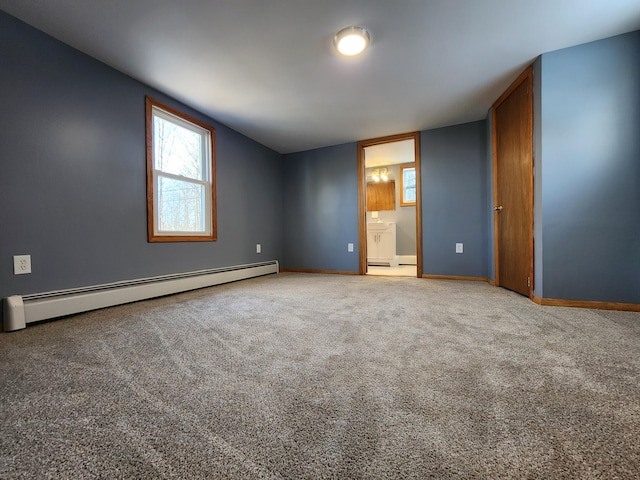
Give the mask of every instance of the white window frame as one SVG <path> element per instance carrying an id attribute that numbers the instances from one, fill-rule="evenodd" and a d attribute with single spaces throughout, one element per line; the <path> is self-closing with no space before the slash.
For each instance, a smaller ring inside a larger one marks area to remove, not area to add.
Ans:
<path id="1" fill-rule="evenodd" d="M 147 150 L 147 180 L 148 238 L 149 242 L 215 241 L 217 237 L 216 227 L 215 176 L 215 128 L 199 120 L 147 96 L 146 101 L 147 130 L 146 134 Z M 156 168 L 155 153 L 155 118 L 160 118 L 196 133 L 200 136 L 202 157 L 201 165 L 202 171 L 200 172 L 202 179 L 189 177 L 175 174 Z M 160 230 L 159 211 L 159 182 L 163 177 L 204 187 L 202 216 L 204 223 L 202 231 L 190 231 Z"/>

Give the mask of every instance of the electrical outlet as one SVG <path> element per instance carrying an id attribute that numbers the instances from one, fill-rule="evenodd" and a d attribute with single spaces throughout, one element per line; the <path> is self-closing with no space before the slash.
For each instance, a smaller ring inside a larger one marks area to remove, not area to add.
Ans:
<path id="1" fill-rule="evenodd" d="M 349 252 L 353 252 L 354 250 L 354 244 L 352 243 L 348 243 L 348 247 L 347 251 Z"/>
<path id="2" fill-rule="evenodd" d="M 456 254 L 462 254 L 463 252 L 463 243 L 456 243 L 455 246 L 455 250 Z"/>
<path id="3" fill-rule="evenodd" d="M 14 264 L 14 275 L 27 274 L 31 274 L 31 259 L 30 255 L 17 255 L 13 256 Z"/>
<path id="4" fill-rule="evenodd" d="M 256 253 L 260 254 L 261 252 L 261 244 L 256 244 Z"/>

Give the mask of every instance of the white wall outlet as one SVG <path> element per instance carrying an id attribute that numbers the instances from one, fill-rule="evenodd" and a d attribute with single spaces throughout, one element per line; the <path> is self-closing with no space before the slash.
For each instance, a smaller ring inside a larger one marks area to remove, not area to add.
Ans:
<path id="1" fill-rule="evenodd" d="M 31 259 L 30 255 L 17 255 L 13 256 L 14 266 L 14 275 L 25 274 L 29 274 L 32 272 L 31 267 Z"/>
<path id="2" fill-rule="evenodd" d="M 455 248 L 455 253 L 458 254 L 462 254 L 463 252 L 463 243 L 456 243 Z"/>
<path id="3" fill-rule="evenodd" d="M 260 254 L 261 252 L 261 244 L 256 244 L 256 253 Z"/>
<path id="4" fill-rule="evenodd" d="M 353 252 L 354 250 L 354 244 L 352 243 L 348 243 L 347 251 L 349 252 Z"/>

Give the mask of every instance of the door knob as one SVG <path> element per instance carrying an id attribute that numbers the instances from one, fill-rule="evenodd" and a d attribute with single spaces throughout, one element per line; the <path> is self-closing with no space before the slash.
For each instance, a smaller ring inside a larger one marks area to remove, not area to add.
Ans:
<path id="1" fill-rule="evenodd" d="M 496 206 L 494 207 L 494 211 L 502 212 L 501 211 L 503 210 L 503 206 L 501 204 L 500 206 Z"/>

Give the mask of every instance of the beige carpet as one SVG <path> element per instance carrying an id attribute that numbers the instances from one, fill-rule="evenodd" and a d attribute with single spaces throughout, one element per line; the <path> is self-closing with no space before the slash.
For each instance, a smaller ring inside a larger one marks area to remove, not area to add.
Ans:
<path id="1" fill-rule="evenodd" d="M 513 293 L 479 283 L 384 277 L 285 273 L 85 314 L 34 326 L 18 332 L 0 334 L 0 479 L 83 478 L 375 479 L 572 478 L 639 479 L 640 462 L 640 314 L 541 307 Z"/>

